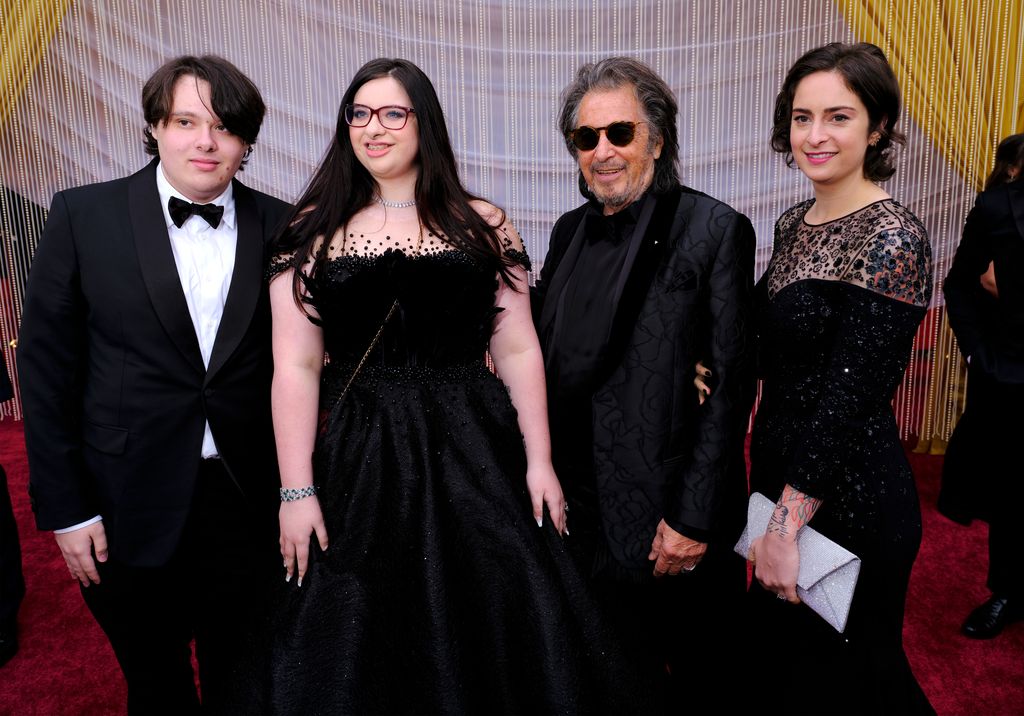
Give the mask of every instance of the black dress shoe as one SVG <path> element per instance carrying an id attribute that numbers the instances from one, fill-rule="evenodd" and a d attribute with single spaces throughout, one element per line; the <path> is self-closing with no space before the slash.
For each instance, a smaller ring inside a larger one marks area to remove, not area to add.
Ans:
<path id="1" fill-rule="evenodd" d="M 987 639 L 995 637 L 1009 624 L 1024 618 L 1024 612 L 1018 600 L 1011 601 L 1008 597 L 993 595 L 984 603 L 973 610 L 963 624 L 962 633 L 970 638 L 981 639 Z"/>
<path id="2" fill-rule="evenodd" d="M 18 644 L 16 636 L 16 631 L 13 627 L 8 629 L 0 629 L 0 667 L 4 666 L 16 653 L 18 649 Z"/>

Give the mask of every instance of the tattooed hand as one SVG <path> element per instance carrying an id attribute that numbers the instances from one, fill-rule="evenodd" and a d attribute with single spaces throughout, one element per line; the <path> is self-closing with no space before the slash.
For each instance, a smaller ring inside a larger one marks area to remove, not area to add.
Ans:
<path id="1" fill-rule="evenodd" d="M 788 540 L 767 532 L 764 536 L 756 538 L 751 544 L 751 552 L 754 557 L 754 575 L 765 589 L 785 597 L 787 601 L 796 604 L 800 602 L 796 592 L 796 583 L 799 570 L 799 554 L 795 540 Z"/>
<path id="2" fill-rule="evenodd" d="M 754 561 L 754 575 L 766 589 L 780 595 L 793 604 L 801 602 L 795 589 L 799 570 L 799 553 L 796 538 L 799 531 L 812 517 L 822 502 L 786 484 L 771 517 L 764 536 L 753 540 L 750 551 Z"/>

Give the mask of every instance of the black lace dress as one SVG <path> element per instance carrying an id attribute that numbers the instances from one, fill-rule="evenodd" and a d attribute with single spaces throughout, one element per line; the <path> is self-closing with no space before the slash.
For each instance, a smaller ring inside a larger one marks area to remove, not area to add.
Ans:
<path id="1" fill-rule="evenodd" d="M 314 477 L 331 545 L 325 553 L 313 546 L 312 565 L 300 589 L 288 584 L 275 613 L 272 673 L 262 687 L 265 711 L 296 714 L 395 714 L 586 713 L 632 711 L 630 682 L 595 617 L 596 609 L 549 518 L 541 529 L 534 520 L 525 481 L 526 463 L 523 440 L 506 386 L 483 363 L 496 309 L 496 267 L 480 267 L 466 254 L 432 242 L 420 254 L 408 255 L 409 246 L 382 246 L 372 253 L 336 255 L 308 284 L 310 302 L 319 314 L 329 359 L 321 379 L 321 428 L 314 453 Z M 396 298 L 399 305 L 343 401 L 338 398 Z M 509 250 L 526 266 L 526 254 Z"/>
<path id="2" fill-rule="evenodd" d="M 920 509 L 913 477 L 899 437 L 891 402 L 910 358 L 913 336 L 928 307 L 931 291 L 930 249 L 925 229 L 912 213 L 890 198 L 823 225 L 809 225 L 803 220 L 813 200 L 793 206 L 777 221 L 773 257 L 757 287 L 759 363 L 764 390 L 755 420 L 751 449 L 751 488 L 777 501 L 786 483 L 824 502 L 809 524 L 862 558 L 862 569 L 845 633 L 840 634 L 806 607 L 789 605 L 754 583 L 750 592 L 754 626 L 760 658 L 755 668 L 768 678 L 753 691 L 762 705 L 783 693 L 800 695 L 786 701 L 788 713 L 912 714 L 932 712 L 911 671 L 902 647 L 904 605 L 910 573 L 921 539 Z"/>

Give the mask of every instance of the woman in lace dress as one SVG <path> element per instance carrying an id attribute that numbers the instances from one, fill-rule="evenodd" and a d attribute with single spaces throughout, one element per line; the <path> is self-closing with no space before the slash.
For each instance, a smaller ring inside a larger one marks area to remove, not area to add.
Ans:
<path id="1" fill-rule="evenodd" d="M 809 178 L 815 196 L 786 210 L 776 224 L 772 260 L 757 286 L 759 371 L 764 384 L 751 444 L 751 489 L 778 501 L 765 535 L 753 542 L 750 556 L 756 578 L 751 586 L 751 693 L 759 708 L 768 700 L 783 702 L 787 713 L 911 714 L 933 712 L 910 669 L 902 645 L 904 605 L 910 572 L 921 540 L 921 510 L 890 403 L 911 355 L 913 337 L 929 303 L 931 291 L 930 246 L 922 223 L 878 184 L 894 174 L 889 148 L 904 139 L 896 128 L 901 106 L 897 82 L 881 50 L 873 45 L 835 43 L 806 52 L 790 69 L 776 101 L 772 145 Z M 795 587 L 800 560 L 795 537 L 806 523 L 861 557 L 862 569 L 845 631 L 841 634 L 799 602 Z"/>
<path id="2" fill-rule="evenodd" d="M 592 616 L 595 612 L 560 538 L 567 530 L 562 491 L 550 463 L 543 371 L 526 289 L 528 263 L 520 238 L 501 210 L 469 194 L 461 185 L 439 100 L 429 79 L 410 61 L 379 59 L 362 66 L 342 98 L 335 137 L 281 239 L 271 270 L 274 361 L 273 412 L 282 482 L 281 549 L 289 583 L 276 621 L 266 711 L 297 713 L 567 713 L 624 708 L 610 691 L 629 687 Z M 483 363 L 488 350 L 500 380 Z"/>

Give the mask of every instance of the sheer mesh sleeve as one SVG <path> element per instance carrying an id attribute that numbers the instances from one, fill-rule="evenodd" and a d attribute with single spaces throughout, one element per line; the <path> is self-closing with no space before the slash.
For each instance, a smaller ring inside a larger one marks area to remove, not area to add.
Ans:
<path id="1" fill-rule="evenodd" d="M 291 253 L 275 254 L 269 260 L 265 273 L 265 281 L 270 282 L 280 274 L 295 267 L 295 255 L 292 251 Z"/>
<path id="2" fill-rule="evenodd" d="M 924 307 L 929 305 L 932 291 L 931 272 L 931 253 L 926 231 L 918 219 L 901 206 L 893 202 L 891 218 L 884 216 L 879 230 L 868 237 L 861 251 L 850 260 L 846 271 L 840 275 L 840 279 L 902 302 Z"/>
<path id="3" fill-rule="evenodd" d="M 532 270 L 532 265 L 529 257 L 525 250 L 523 242 L 520 236 L 512 224 L 506 220 L 502 224 L 497 231 L 499 240 L 502 247 L 503 254 L 528 272 Z"/>

